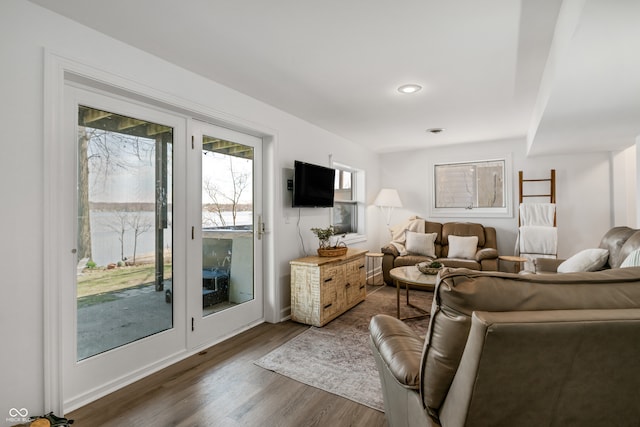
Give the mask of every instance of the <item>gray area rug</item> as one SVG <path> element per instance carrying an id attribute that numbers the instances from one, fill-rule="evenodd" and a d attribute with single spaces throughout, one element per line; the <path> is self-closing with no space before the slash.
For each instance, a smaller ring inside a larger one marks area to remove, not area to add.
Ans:
<path id="1" fill-rule="evenodd" d="M 306 384 L 349 399 L 377 410 L 383 411 L 383 402 L 381 386 L 375 362 L 369 346 L 369 336 L 368 327 L 370 319 L 376 314 L 396 315 L 396 289 L 391 287 L 369 287 L 366 300 L 322 328 L 312 327 L 263 357 L 255 361 L 256 365 Z M 410 291 L 411 303 L 430 309 L 433 296 L 432 292 Z M 404 321 L 421 335 L 425 335 L 428 324 L 428 318 Z M 401 297 L 401 316 L 408 316 L 419 313 L 405 305 L 404 291 Z"/>

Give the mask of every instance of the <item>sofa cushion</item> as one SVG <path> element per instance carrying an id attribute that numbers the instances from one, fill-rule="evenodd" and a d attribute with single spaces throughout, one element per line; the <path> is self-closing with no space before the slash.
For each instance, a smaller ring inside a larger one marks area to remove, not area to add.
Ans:
<path id="1" fill-rule="evenodd" d="M 462 236 L 450 235 L 448 238 L 449 246 L 447 258 L 475 259 L 478 246 L 478 236 Z"/>
<path id="2" fill-rule="evenodd" d="M 592 272 L 601 269 L 606 263 L 609 256 L 609 252 L 607 249 L 596 248 L 592 249 L 588 249 L 581 251 L 567 259 L 558 266 L 557 270 L 559 273 L 582 272 Z"/>
<path id="3" fill-rule="evenodd" d="M 433 258 L 427 257 L 420 255 L 415 255 L 409 254 L 411 255 L 400 256 L 394 259 L 393 267 L 410 266 L 414 266 L 421 262 L 430 262 L 434 260 Z"/>
<path id="4" fill-rule="evenodd" d="M 486 241 L 485 229 L 483 225 L 478 223 L 449 222 L 442 225 L 442 245 L 448 245 L 449 243 L 448 237 L 452 235 L 461 236 L 477 236 L 478 240 L 477 247 L 485 247 L 487 242 Z"/>
<path id="5" fill-rule="evenodd" d="M 584 273 L 549 274 L 537 275 L 533 274 L 521 275 L 506 273 L 476 271 L 464 269 L 442 269 L 434 294 L 434 303 L 421 366 L 421 394 L 425 405 L 437 411 L 446 396 L 461 359 L 471 324 L 471 316 L 474 311 L 502 312 L 511 311 L 640 308 L 640 267 Z"/>
<path id="6" fill-rule="evenodd" d="M 405 232 L 406 239 L 405 246 L 408 253 L 413 254 L 421 255 L 433 258 L 436 258 L 435 249 L 435 241 L 438 233 L 420 233 L 407 230 Z"/>

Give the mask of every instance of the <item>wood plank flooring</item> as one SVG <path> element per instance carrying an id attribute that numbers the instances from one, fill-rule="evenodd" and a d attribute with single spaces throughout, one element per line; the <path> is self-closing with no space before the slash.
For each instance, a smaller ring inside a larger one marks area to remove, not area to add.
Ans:
<path id="1" fill-rule="evenodd" d="M 130 426 L 141 427 L 152 426 L 207 427 L 211 426 L 232 427 L 242 426 L 279 427 L 328 426 L 359 426 L 374 427 L 387 425 L 383 413 L 343 398 L 298 382 L 254 365 L 254 361 L 305 330 L 307 326 L 289 321 L 277 324 L 262 324 L 243 333 L 100 399 L 71 413 L 66 416 L 75 420 L 74 427 L 97 426 Z"/>

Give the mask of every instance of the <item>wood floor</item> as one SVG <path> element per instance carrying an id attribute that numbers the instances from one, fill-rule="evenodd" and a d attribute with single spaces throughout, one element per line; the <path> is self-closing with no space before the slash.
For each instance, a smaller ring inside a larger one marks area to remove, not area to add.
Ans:
<path id="1" fill-rule="evenodd" d="M 115 426 L 155 427 L 174 426 L 186 427 L 197 426 L 258 426 L 263 427 L 280 426 L 284 427 L 323 426 L 362 426 L 371 427 L 387 425 L 383 413 L 343 398 L 303 384 L 254 365 L 254 361 L 305 330 L 306 326 L 289 321 L 277 324 L 263 324 L 241 334 L 94 402 L 71 413 L 66 416 L 75 420 L 74 427 Z"/>

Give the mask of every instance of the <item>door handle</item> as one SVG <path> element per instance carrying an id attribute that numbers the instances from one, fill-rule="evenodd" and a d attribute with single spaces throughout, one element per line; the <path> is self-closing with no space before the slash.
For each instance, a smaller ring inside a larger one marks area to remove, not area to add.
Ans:
<path id="1" fill-rule="evenodd" d="M 263 236 L 265 233 L 265 226 L 263 221 L 262 220 L 262 215 L 259 215 L 258 218 L 258 228 L 257 232 L 258 240 L 261 240 Z"/>

